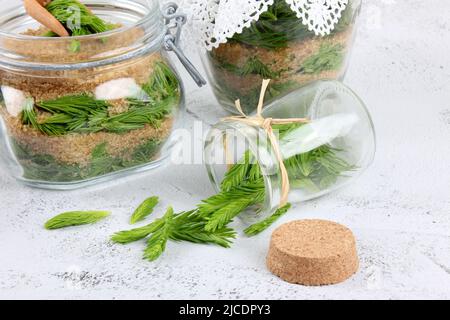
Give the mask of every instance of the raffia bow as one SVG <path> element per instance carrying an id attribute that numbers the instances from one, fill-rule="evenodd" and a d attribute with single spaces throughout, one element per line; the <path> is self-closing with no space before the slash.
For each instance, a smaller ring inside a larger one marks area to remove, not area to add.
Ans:
<path id="1" fill-rule="evenodd" d="M 264 103 L 265 94 L 270 83 L 270 79 L 263 80 L 258 106 L 256 114 L 253 116 L 249 116 L 244 113 L 241 106 L 240 100 L 236 100 L 235 103 L 236 108 L 241 115 L 239 116 L 233 116 L 224 118 L 223 120 L 236 121 L 255 127 L 261 128 L 266 132 L 276 157 L 279 165 L 281 176 L 281 192 L 280 207 L 287 205 L 290 188 L 289 176 L 286 168 L 278 141 L 278 140 L 273 130 L 272 126 L 278 124 L 309 123 L 309 120 L 305 118 L 288 118 L 284 119 L 264 118 L 262 114 Z"/>

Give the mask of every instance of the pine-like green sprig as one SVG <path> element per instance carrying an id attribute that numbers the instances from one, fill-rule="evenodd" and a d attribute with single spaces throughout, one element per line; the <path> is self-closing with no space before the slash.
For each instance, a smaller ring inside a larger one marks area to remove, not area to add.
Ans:
<path id="1" fill-rule="evenodd" d="M 264 63 L 257 57 L 252 57 L 248 58 L 244 65 L 242 66 L 235 65 L 231 63 L 224 61 L 220 61 L 223 60 L 217 57 L 212 54 L 217 61 L 218 62 L 217 66 L 220 68 L 239 76 L 255 75 L 259 75 L 263 78 L 276 79 L 280 77 L 282 71 L 273 71 L 270 66 Z"/>
<path id="2" fill-rule="evenodd" d="M 324 71 L 335 70 L 339 69 L 342 65 L 344 61 L 344 46 L 341 44 L 332 45 L 328 43 L 322 45 L 317 53 L 308 57 L 305 61 L 300 71 L 306 74 L 317 74 Z"/>
<path id="3" fill-rule="evenodd" d="M 64 228 L 68 227 L 77 226 L 95 223 L 109 216 L 111 212 L 105 211 L 75 211 L 71 212 L 67 212 L 56 216 L 45 223 L 45 228 L 48 230 L 52 230 Z"/>
<path id="4" fill-rule="evenodd" d="M 158 219 L 148 225 L 143 227 L 125 231 L 118 232 L 114 234 L 111 238 L 112 241 L 119 244 L 127 244 L 141 240 L 147 238 L 151 234 L 157 231 L 164 223 L 164 220 Z"/>
<path id="5" fill-rule="evenodd" d="M 265 187 L 261 176 L 258 180 L 252 181 L 245 179 L 242 180 L 238 185 L 225 190 L 203 201 L 198 207 L 198 212 L 207 222 L 204 229 L 207 231 L 213 232 L 227 226 L 237 216 L 250 207 L 263 201 L 265 194 Z M 238 183 L 238 180 L 242 179 L 242 173 L 238 170 L 234 171 L 238 176 L 234 179 L 234 183 Z"/>
<path id="6" fill-rule="evenodd" d="M 221 186 L 221 192 L 205 200 L 192 211 L 174 214 L 172 209 L 162 218 L 145 227 L 118 233 L 112 237 L 113 241 L 120 243 L 128 243 L 146 238 L 148 238 L 148 245 L 144 255 L 146 259 L 153 261 L 160 257 L 164 251 L 169 240 L 176 241 L 186 241 L 194 243 L 213 244 L 228 248 L 237 234 L 229 226 L 235 217 L 254 206 L 262 205 L 265 195 L 265 186 L 259 165 L 254 162 L 250 152 L 246 152 L 242 160 L 227 172 Z M 340 150 L 324 145 L 307 153 L 297 155 L 284 161 L 293 187 L 322 190 L 345 172 L 355 169 L 339 156 Z M 272 216 L 247 228 L 244 232 L 249 236 L 254 236 L 267 229 L 290 209 L 292 205 L 288 204 L 282 208 L 278 209 Z M 280 139 L 303 124 L 273 126 L 275 130 L 278 130 Z"/>
<path id="7" fill-rule="evenodd" d="M 222 247 L 229 248 L 236 235 L 233 229 L 225 227 L 211 232 L 205 230 L 205 219 L 199 215 L 195 209 L 194 211 L 183 213 L 177 216 L 175 220 L 176 226 L 172 232 L 171 239 L 174 241 L 185 241 L 200 244 L 214 244 Z"/>
<path id="8" fill-rule="evenodd" d="M 154 209 L 157 205 L 159 202 L 159 198 L 157 197 L 150 197 L 142 202 L 139 206 L 134 212 L 130 220 L 130 224 L 135 224 L 138 222 L 142 221 L 148 216 L 153 213 Z"/>
<path id="9" fill-rule="evenodd" d="M 240 33 L 235 34 L 229 42 L 236 42 L 248 45 L 272 49 L 284 48 L 288 46 L 289 41 L 305 39 L 314 36 L 314 33 L 308 30 L 307 26 L 302 24 L 296 14 L 284 0 L 275 0 L 272 6 L 270 6 L 266 12 L 262 13 L 258 21 L 252 23 L 250 27 L 246 28 Z"/>
<path id="10" fill-rule="evenodd" d="M 239 73 L 243 76 L 252 75 L 258 75 L 266 79 L 274 79 L 279 77 L 280 73 L 272 71 L 267 64 L 263 63 L 259 58 L 255 57 L 250 57 L 246 62 L 242 68 L 241 68 Z"/>
<path id="11" fill-rule="evenodd" d="M 197 210 L 175 214 L 173 213 L 173 209 L 169 209 L 164 217 L 156 220 L 150 224 L 141 228 L 116 233 L 110 238 L 113 242 L 121 244 L 127 244 L 148 238 L 148 245 L 144 257 L 149 260 L 157 259 L 163 252 L 167 241 L 171 240 L 176 242 L 185 241 L 200 244 L 213 244 L 228 248 L 237 234 L 231 229 L 226 227 L 210 232 L 205 229 L 206 221 L 203 217 L 199 215 Z"/>
<path id="12" fill-rule="evenodd" d="M 143 86 L 150 99 L 145 101 L 132 98 L 127 99 L 128 105 L 128 111 L 115 115 L 110 115 L 108 111 L 111 106 L 109 102 L 97 99 L 89 94 L 70 95 L 51 100 L 37 102 L 34 107 L 32 103 L 27 105 L 22 114 L 22 123 L 29 125 L 43 133 L 50 136 L 59 136 L 71 133 L 94 133 L 102 131 L 117 133 L 121 133 L 144 128 L 147 124 L 157 128 L 179 102 L 178 81 L 173 72 L 163 62 L 157 62 L 154 67 L 154 71 L 147 84 Z M 45 118 L 38 120 L 38 110 L 50 115 Z"/>
<path id="13" fill-rule="evenodd" d="M 30 125 L 36 128 L 40 127 L 38 121 L 37 117 L 37 113 L 35 109 L 34 108 L 34 101 L 31 99 L 27 99 L 22 111 L 21 118 L 22 123 L 25 124 Z"/>
<path id="14" fill-rule="evenodd" d="M 94 14 L 83 4 L 77 0 L 53 0 L 45 7 L 69 32 L 70 36 L 81 36 L 101 33 L 115 29 L 118 26 L 106 22 Z M 70 43 L 68 50 L 73 53 L 78 53 L 81 49 L 81 41 L 73 39 Z M 42 35 L 46 37 L 58 37 L 58 35 L 52 31 L 47 31 Z"/>
<path id="15" fill-rule="evenodd" d="M 264 189 L 265 187 L 262 178 L 261 178 L 256 181 L 249 181 L 243 180 L 239 185 L 228 190 L 223 191 L 207 199 L 203 200 L 201 204 L 198 206 L 199 214 L 204 217 L 208 218 L 215 213 L 225 207 L 233 206 L 233 202 L 239 202 L 243 199 L 251 199 L 255 202 L 259 202 L 264 196 Z"/>
<path id="16" fill-rule="evenodd" d="M 165 215 L 162 219 L 164 222 L 162 226 L 148 238 L 147 247 L 144 252 L 144 259 L 151 261 L 154 261 L 160 257 L 165 250 L 167 243 L 171 236 L 172 232 L 173 224 L 174 212 L 173 208 L 170 207 L 167 211 Z"/>
<path id="17" fill-rule="evenodd" d="M 254 224 L 249 227 L 244 231 L 247 236 L 255 236 L 261 233 L 267 229 L 280 218 L 284 215 L 290 210 L 291 206 L 289 203 L 284 206 L 283 207 L 278 209 L 273 215 L 266 219 L 258 223 Z"/>
<path id="18" fill-rule="evenodd" d="M 47 10 L 71 32 L 71 35 L 76 36 L 94 34 L 105 32 L 112 29 L 112 25 L 107 23 L 97 16 L 92 13 L 84 4 L 77 0 L 52 0 L 46 7 Z"/>
<path id="19" fill-rule="evenodd" d="M 154 64 L 152 75 L 148 82 L 143 86 L 143 90 L 153 99 L 158 101 L 173 96 L 178 92 L 179 88 L 179 82 L 177 77 L 171 69 L 164 63 L 158 61 Z"/>
<path id="20" fill-rule="evenodd" d="M 291 41 L 298 41 L 315 37 L 314 32 L 307 29 L 309 28 L 301 23 L 295 12 L 291 8 L 289 4 L 284 0 L 275 0 L 266 12 L 262 13 L 259 19 L 251 24 L 249 28 L 244 28 L 242 32 L 234 35 L 229 41 L 257 47 L 260 47 L 273 50 L 288 47 Z M 353 23 L 352 19 L 353 9 L 350 2 L 342 14 L 342 16 L 332 34 L 346 30 Z"/>
<path id="21" fill-rule="evenodd" d="M 226 172 L 224 177 L 221 183 L 221 191 L 228 191 L 235 187 L 239 186 L 247 177 L 250 169 L 252 167 L 250 161 L 251 163 L 251 154 L 248 150 L 244 155 L 241 162 L 234 165 Z M 260 176 L 256 177 L 259 178 Z"/>

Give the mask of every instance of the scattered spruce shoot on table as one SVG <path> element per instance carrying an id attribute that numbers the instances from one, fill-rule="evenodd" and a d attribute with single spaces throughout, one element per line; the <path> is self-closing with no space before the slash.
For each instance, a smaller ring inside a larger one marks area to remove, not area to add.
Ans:
<path id="1" fill-rule="evenodd" d="M 240 99 L 246 113 L 253 112 L 259 97 L 259 84 L 262 79 L 269 78 L 273 80 L 266 94 L 266 102 L 270 103 L 277 98 L 317 80 L 324 79 L 341 79 L 345 73 L 346 65 L 346 59 L 349 55 L 352 44 L 355 27 L 355 19 L 361 1 L 350 0 L 341 14 L 338 22 L 330 33 L 324 36 L 316 34 L 306 26 L 286 0 L 274 0 L 265 12 L 262 12 L 258 19 L 240 31 L 228 26 L 226 20 L 218 19 L 221 25 L 215 25 L 216 21 L 211 23 L 210 28 L 216 26 L 220 30 L 228 30 L 227 27 L 237 32 L 224 43 L 220 42 L 217 47 L 207 48 L 204 54 L 212 87 L 219 101 L 227 111 L 234 112 L 234 100 Z M 211 15 L 220 14 L 220 7 L 218 13 L 211 11 Z M 214 39 L 207 39 L 215 43 Z"/>

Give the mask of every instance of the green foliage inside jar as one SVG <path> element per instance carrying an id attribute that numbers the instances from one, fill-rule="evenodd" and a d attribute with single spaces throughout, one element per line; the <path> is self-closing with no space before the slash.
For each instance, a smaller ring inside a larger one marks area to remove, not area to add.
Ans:
<path id="1" fill-rule="evenodd" d="M 177 242 L 184 241 L 205 244 L 213 244 L 228 248 L 237 234 L 232 227 L 233 219 L 249 210 L 260 210 L 263 204 L 266 193 L 263 176 L 260 166 L 250 151 L 246 151 L 241 160 L 227 171 L 221 184 L 219 193 L 204 200 L 194 209 L 186 212 L 175 213 L 171 207 L 165 216 L 143 227 L 117 233 L 111 238 L 115 243 L 126 244 L 147 239 L 147 247 L 144 253 L 144 258 L 151 261 L 158 259 L 165 251 L 167 242 L 171 240 Z M 352 171 L 356 168 L 344 159 L 345 151 L 336 149 L 326 143 L 308 152 L 297 154 L 284 160 L 291 184 L 292 189 L 299 189 L 312 193 L 319 192 L 328 188 L 347 173 Z M 290 209 L 291 205 L 287 204 L 276 211 L 272 216 L 249 227 L 244 231 L 247 236 L 256 236 L 267 229 Z M 275 125 L 273 129 L 278 131 L 280 140 L 290 134 L 297 132 L 304 124 Z"/>
<path id="2" fill-rule="evenodd" d="M 147 164 L 157 156 L 169 136 L 173 120 L 172 117 L 178 106 L 180 98 L 178 80 L 171 70 L 162 62 L 158 60 L 155 64 L 151 78 L 142 86 L 147 96 L 145 100 L 130 98 L 120 100 L 120 109 L 125 111 L 116 114 L 112 112 L 115 101 L 97 100 L 91 94 L 85 93 L 78 95 L 63 96 L 53 100 L 37 102 L 25 108 L 22 112 L 20 122 L 21 134 L 12 138 L 14 152 L 24 171 L 24 178 L 31 180 L 63 182 L 86 180 L 114 172 Z M 89 155 L 79 157 L 79 152 Z M 95 140 L 98 144 L 91 148 Z M 41 138 L 36 142 L 36 136 Z M 44 149 L 43 144 L 48 144 Z M 141 136 L 137 140 L 136 135 Z"/>
<path id="3" fill-rule="evenodd" d="M 345 59 L 352 41 L 355 9 L 350 1 L 337 24 L 331 34 L 323 37 L 317 36 L 305 26 L 292 10 L 285 0 L 275 0 L 274 4 L 260 16 L 259 20 L 253 23 L 240 34 L 236 34 L 226 43 L 221 45 L 207 54 L 210 62 L 210 71 L 215 83 L 214 89 L 218 98 L 230 111 L 234 111 L 234 101 L 240 98 L 244 105 L 253 108 L 257 103 L 259 96 L 259 84 L 261 80 L 269 78 L 273 80 L 266 94 L 266 102 L 270 102 L 275 98 L 290 92 L 315 80 L 322 79 L 337 79 L 343 76 L 345 65 Z M 250 113 L 253 109 L 243 110 Z"/>
<path id="4" fill-rule="evenodd" d="M 69 30 L 71 36 L 78 36 L 102 33 L 116 28 L 116 25 L 107 22 L 92 13 L 87 7 L 77 0 L 51 0 L 45 7 L 47 11 L 48 11 Z M 75 10 L 79 12 L 79 23 L 73 23 Z M 47 32 L 46 36 L 58 36 L 51 32 Z"/>
<path id="5" fill-rule="evenodd" d="M 177 76 L 159 51 L 104 66 L 69 69 L 63 71 L 41 70 L 22 74 L 0 69 L 2 96 L 0 112 L 7 130 L 12 151 L 23 172 L 21 178 L 31 181 L 63 183 L 70 182 L 81 182 L 111 173 L 146 165 L 159 159 L 163 147 L 172 132 L 181 99 L 181 89 Z M 93 56 L 131 46 L 142 37 L 144 31 L 139 28 L 130 28 L 106 38 L 101 37 L 83 40 L 53 41 L 57 36 L 42 26 L 23 33 L 29 36 L 45 36 L 31 46 L 12 41 L 6 43 L 10 50 L 19 52 L 38 61 L 51 61 L 52 57 L 71 63 L 78 63 Z M 101 33 L 120 27 L 102 20 L 76 0 L 54 0 L 46 7 L 70 32 L 72 36 Z M 70 6 L 79 8 L 82 23 L 72 29 L 67 13 Z"/>
<path id="6" fill-rule="evenodd" d="M 132 130 L 143 129 L 147 124 L 158 128 L 162 120 L 172 112 L 173 105 L 177 103 L 178 80 L 171 70 L 163 62 L 156 62 L 150 80 L 142 86 L 142 94 L 146 95 L 144 99 L 126 98 L 120 104 L 126 111 L 112 115 L 110 111 L 114 106 L 111 102 L 97 99 L 92 94 L 84 94 L 64 96 L 48 101 L 39 101 L 32 105 L 26 106 L 22 113 L 22 124 L 31 126 L 47 136 L 58 136 L 73 133 L 93 133 L 102 131 L 118 133 L 124 133 Z M 39 113 L 44 115 L 38 120 Z"/>

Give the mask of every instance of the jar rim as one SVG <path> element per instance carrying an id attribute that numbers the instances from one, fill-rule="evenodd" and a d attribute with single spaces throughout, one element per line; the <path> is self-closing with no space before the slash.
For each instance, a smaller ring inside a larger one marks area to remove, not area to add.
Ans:
<path id="1" fill-rule="evenodd" d="M 139 45 L 124 54 L 108 56 L 91 61 L 81 62 L 45 62 L 29 61 L 21 59 L 16 59 L 10 54 L 1 54 L 0 60 L 0 64 L 9 67 L 24 69 L 53 71 L 62 70 L 75 70 L 108 65 L 124 61 L 150 53 L 160 48 L 166 34 L 167 28 L 163 21 L 163 16 L 157 1 L 152 0 L 142 3 L 129 0 L 114 0 L 113 2 L 105 0 L 87 0 L 82 3 L 95 10 L 95 6 L 106 6 L 110 11 L 112 8 L 121 9 L 126 9 L 143 16 L 136 21 L 116 29 L 97 34 L 66 37 L 50 37 L 36 36 L 10 32 L 4 30 L 0 28 L 0 39 L 8 40 L 21 41 L 33 44 L 44 40 L 50 43 L 63 43 L 69 41 L 82 41 L 100 39 L 121 35 L 137 28 L 147 31 L 145 35 L 140 41 Z M 19 17 L 26 15 L 25 9 L 19 5 L 9 10 L 10 14 L 0 19 L 0 26 L 5 23 Z M 151 29 L 151 33 L 146 29 Z"/>

